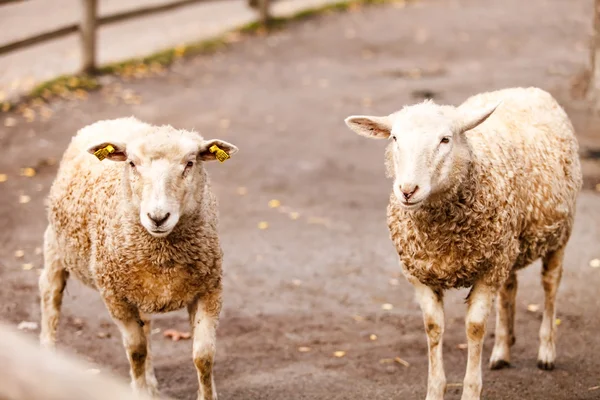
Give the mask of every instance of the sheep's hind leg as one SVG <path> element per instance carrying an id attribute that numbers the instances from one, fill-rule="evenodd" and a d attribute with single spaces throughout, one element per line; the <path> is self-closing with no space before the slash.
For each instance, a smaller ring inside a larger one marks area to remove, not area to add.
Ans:
<path id="1" fill-rule="evenodd" d="M 559 286 L 562 274 L 564 253 L 564 248 L 562 248 L 546 255 L 543 260 L 542 277 L 542 281 L 545 294 L 545 306 L 539 334 L 540 338 L 540 344 L 537 365 L 541 370 L 553 370 L 554 366 L 556 354 L 555 347 L 555 304 L 557 291 Z"/>
<path id="2" fill-rule="evenodd" d="M 44 269 L 39 279 L 39 286 L 41 301 L 41 325 L 40 342 L 43 348 L 54 349 L 56 340 L 57 327 L 59 321 L 64 291 L 69 274 L 65 269 L 59 258 L 59 250 L 51 227 L 50 226 L 45 230 L 44 241 Z"/>
<path id="3" fill-rule="evenodd" d="M 216 329 L 221 308 L 221 292 L 219 288 L 217 291 L 205 295 L 188 307 L 191 325 L 193 333 L 193 358 L 197 371 L 199 383 L 198 400 L 217 400 L 217 394 L 214 381 L 213 368 L 216 351 Z"/>
<path id="4" fill-rule="evenodd" d="M 446 380 L 443 363 L 442 342 L 444 330 L 444 315 L 442 295 L 441 292 L 437 292 L 415 279 L 409 279 L 413 285 L 423 314 L 424 323 L 427 336 L 429 365 L 428 375 L 427 392 L 426 400 L 443 400 L 446 388 Z"/>
<path id="5" fill-rule="evenodd" d="M 466 373 L 465 375 L 461 400 L 478 400 L 481 398 L 482 386 L 482 369 L 481 365 L 483 344 L 486 330 L 487 321 L 496 291 L 492 288 L 478 281 L 473 287 L 468 298 L 468 307 L 466 319 L 466 327 L 468 347 L 468 356 Z"/>
<path id="6" fill-rule="evenodd" d="M 496 308 L 497 308 L 495 338 L 495 342 L 490 361 L 490 368 L 494 370 L 509 367 L 511 361 L 510 348 L 515 342 L 514 326 L 515 310 L 515 302 L 518 284 L 515 272 L 511 273 L 498 294 Z"/>
<path id="7" fill-rule="evenodd" d="M 147 343 L 147 353 L 145 365 L 146 375 L 146 380 L 147 384 L 150 394 L 156 397 L 159 397 L 158 383 L 157 379 L 155 375 L 155 370 L 153 364 L 153 358 L 151 348 L 151 337 L 152 325 L 151 316 L 144 314 L 140 314 L 140 318 L 143 324 L 144 333 L 146 337 Z"/>

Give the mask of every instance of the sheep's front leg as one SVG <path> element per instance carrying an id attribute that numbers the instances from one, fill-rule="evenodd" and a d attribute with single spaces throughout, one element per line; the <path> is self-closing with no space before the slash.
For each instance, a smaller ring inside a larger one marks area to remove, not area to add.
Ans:
<path id="1" fill-rule="evenodd" d="M 466 327 L 468 347 L 468 357 L 466 373 L 463 386 L 462 400 L 479 400 L 482 392 L 482 369 L 481 365 L 483 344 L 486 331 L 487 321 L 496 291 L 492 288 L 478 281 L 473 287 L 468 298 L 468 307 L 466 319 Z"/>
<path id="2" fill-rule="evenodd" d="M 490 369 L 501 369 L 510 366 L 511 357 L 510 352 L 510 348 L 515 342 L 514 326 L 515 310 L 515 302 L 518 284 L 516 273 L 512 272 L 498 293 L 496 306 L 497 310 L 495 337 L 495 341 L 490 362 Z"/>
<path id="3" fill-rule="evenodd" d="M 189 315 L 193 333 L 193 358 L 197 371 L 199 383 L 198 400 L 217 400 L 217 394 L 214 382 L 213 368 L 216 351 L 216 329 L 221 308 L 221 290 L 219 289 L 214 292 L 203 296 L 188 307 Z"/>
<path id="4" fill-rule="evenodd" d="M 144 334 L 146 338 L 147 342 L 147 353 L 145 365 L 146 375 L 146 380 L 150 393 L 154 396 L 159 397 L 158 382 L 156 378 L 152 359 L 151 344 L 151 336 L 152 324 L 150 316 L 145 314 L 140 314 L 140 318 L 144 325 L 143 326 Z"/>
<path id="5" fill-rule="evenodd" d="M 437 292 L 415 279 L 410 279 L 416 291 L 416 295 L 420 305 L 423 315 L 428 344 L 429 365 L 427 395 L 426 400 L 442 400 L 444 396 L 446 388 L 446 380 L 443 363 L 442 342 L 444 330 L 444 321 L 443 298 L 441 292 Z"/>
<path id="6" fill-rule="evenodd" d="M 148 385 L 146 371 L 146 365 L 148 354 L 148 339 L 144 330 L 144 323 L 137 309 L 133 308 L 128 303 L 116 302 L 110 295 L 103 298 L 110 313 L 121 332 L 125 349 L 130 365 L 131 386 L 136 394 L 153 395 L 152 391 Z"/>

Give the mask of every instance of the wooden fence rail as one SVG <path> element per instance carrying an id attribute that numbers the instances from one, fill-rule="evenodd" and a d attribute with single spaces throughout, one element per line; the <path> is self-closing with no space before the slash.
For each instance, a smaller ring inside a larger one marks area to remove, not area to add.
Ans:
<path id="1" fill-rule="evenodd" d="M 92 73 L 97 69 L 96 51 L 97 35 L 98 27 L 136 18 L 160 13 L 203 2 L 216 1 L 219 0 L 179 0 L 163 4 L 147 6 L 101 17 L 98 16 L 98 0 L 80 0 L 82 12 L 80 22 L 67 25 L 59 28 L 22 39 L 16 40 L 0 46 L 0 55 L 66 36 L 80 31 L 81 39 L 82 59 L 81 72 Z M 260 21 L 264 25 L 268 24 L 270 17 L 270 6 L 271 0 L 249 0 L 248 4 L 252 7 L 258 5 Z M 25 0 L 0 0 L 0 5 L 21 2 Z"/>

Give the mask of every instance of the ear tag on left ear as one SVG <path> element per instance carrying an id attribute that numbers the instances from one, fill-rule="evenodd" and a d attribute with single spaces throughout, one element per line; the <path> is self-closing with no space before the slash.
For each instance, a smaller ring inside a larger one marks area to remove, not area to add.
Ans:
<path id="1" fill-rule="evenodd" d="M 217 145 L 214 145 L 209 148 L 210 153 L 216 153 L 216 159 L 220 161 L 222 163 L 226 161 L 226 160 L 230 158 L 229 154 L 223 150 L 218 147 Z"/>
<path id="2" fill-rule="evenodd" d="M 115 151 L 114 147 L 112 145 L 108 145 L 103 148 L 101 148 L 94 152 L 94 155 L 101 161 L 102 161 L 110 154 L 114 153 Z"/>

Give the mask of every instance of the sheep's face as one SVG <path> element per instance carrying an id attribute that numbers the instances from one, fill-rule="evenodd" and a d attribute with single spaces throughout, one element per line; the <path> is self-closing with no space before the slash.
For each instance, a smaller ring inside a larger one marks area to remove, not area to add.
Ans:
<path id="1" fill-rule="evenodd" d="M 124 163 L 124 181 L 126 197 L 132 207 L 138 210 L 141 225 L 154 237 L 165 237 L 171 233 L 182 216 L 195 211 L 202 198 L 206 181 L 203 162 L 216 160 L 215 154 L 209 150 L 214 144 L 230 155 L 238 151 L 236 146 L 220 140 L 204 140 L 198 133 L 171 130 L 166 133 L 161 132 L 135 139 L 128 143 L 103 143 L 89 149 L 90 154 L 109 144 L 116 150 L 106 158 Z"/>
<path id="2" fill-rule="evenodd" d="M 385 117 L 355 116 L 346 119 L 346 123 L 352 130 L 361 135 L 378 139 L 386 139 L 390 141 L 386 151 L 386 166 L 388 175 L 394 179 L 393 194 L 399 204 L 406 209 L 414 209 L 420 207 L 434 194 L 442 192 L 455 184 L 457 174 L 462 170 L 466 160 L 471 156 L 465 140 L 464 133 L 482 123 L 495 110 L 496 106 L 467 115 L 453 107 L 436 105 L 430 102 L 426 102 L 417 105 L 406 107 L 400 111 Z"/>

